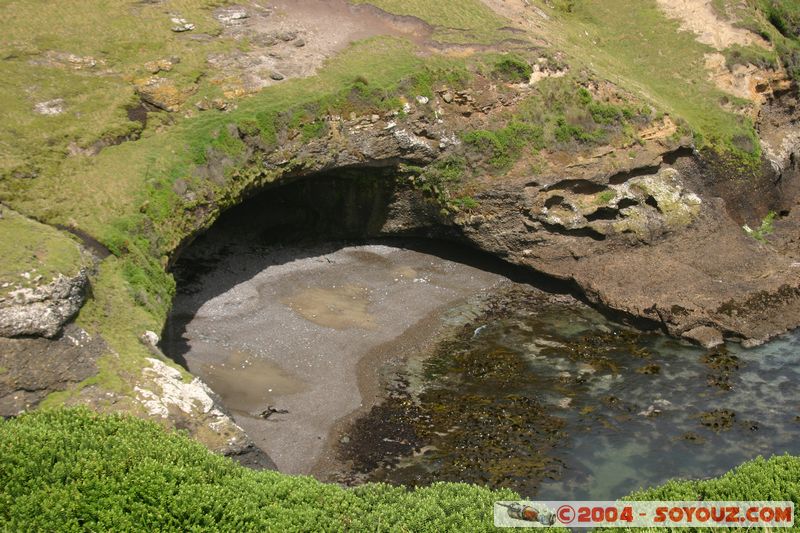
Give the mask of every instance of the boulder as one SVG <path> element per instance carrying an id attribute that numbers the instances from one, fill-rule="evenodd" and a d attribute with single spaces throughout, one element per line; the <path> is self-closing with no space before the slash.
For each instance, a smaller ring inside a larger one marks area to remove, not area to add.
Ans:
<path id="1" fill-rule="evenodd" d="M 68 277 L 61 274 L 49 284 L 31 288 L 21 288 L 11 292 L 0 304 L 0 337 L 32 336 L 55 337 L 61 330 L 64 324 L 76 314 L 84 302 L 88 278 L 87 272 L 84 268 L 75 277 Z"/>

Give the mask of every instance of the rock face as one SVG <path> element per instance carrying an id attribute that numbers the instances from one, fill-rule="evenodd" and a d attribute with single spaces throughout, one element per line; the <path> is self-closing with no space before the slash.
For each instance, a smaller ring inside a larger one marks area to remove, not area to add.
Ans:
<path id="1" fill-rule="evenodd" d="M 60 274 L 49 284 L 31 288 L 21 288 L 11 292 L 0 304 L 0 337 L 32 336 L 55 337 L 61 330 L 63 325 L 75 315 L 83 304 L 88 280 L 85 268 L 72 278 Z"/>
<path id="2" fill-rule="evenodd" d="M 5 417 L 15 416 L 36 407 L 49 393 L 63 390 L 96 374 L 97 370 L 96 360 L 106 351 L 105 343 L 97 337 L 92 337 L 85 331 L 74 325 L 67 325 L 61 338 L 52 340 L 43 338 L 0 338 L 0 416 Z"/>
<path id="3" fill-rule="evenodd" d="M 147 364 L 134 388 L 135 399 L 145 410 L 149 417 L 167 419 L 176 427 L 188 430 L 192 435 L 215 451 L 235 458 L 250 467 L 274 469 L 275 465 L 266 455 L 255 447 L 245 433 L 224 410 L 216 396 L 206 384 L 198 378 L 194 378 L 187 382 L 180 370 L 168 365 L 159 359 L 147 358 Z"/>
<path id="4" fill-rule="evenodd" d="M 692 149 L 687 139 L 678 139 L 669 120 L 641 133 L 642 142 L 635 150 L 600 147 L 594 154 L 573 155 L 569 161 L 538 174 L 512 173 L 473 188 L 474 207 L 444 216 L 437 201 L 406 182 L 396 182 L 400 164 L 424 166 L 463 149 L 453 131 L 466 120 L 478 122 L 512 105 L 522 96 L 443 91 L 428 103 L 405 104 L 404 115 L 326 117 L 321 136 L 310 140 L 288 134 L 278 140 L 279 150 L 261 146 L 259 140 L 235 131 L 250 149 L 243 159 L 258 163 L 258 176 L 233 184 L 224 175 L 225 166 L 252 164 L 221 159 L 200 170 L 228 193 L 217 205 L 197 205 L 194 215 L 200 229 L 208 226 L 219 211 L 217 206 L 239 204 L 254 193 L 303 178 L 360 169 L 375 176 L 375 168 L 389 169 L 391 192 L 386 196 L 381 224 L 370 223 L 367 235 L 415 234 L 461 241 L 509 261 L 572 284 L 584 298 L 599 307 L 705 345 L 716 344 L 721 337 L 756 344 L 800 324 L 800 268 L 795 255 L 755 239 L 741 230 L 743 221 L 796 203 L 800 174 L 793 165 L 781 165 L 780 173 L 770 173 L 768 164 L 760 181 L 751 185 L 719 174 L 718 169 Z M 775 101 L 769 124 L 762 125 L 763 135 L 777 139 L 796 118 L 776 112 L 782 103 Z M 191 201 L 194 193 L 189 189 L 184 196 Z M 796 226 L 786 226 L 781 231 L 796 231 Z M 374 211 L 375 205 L 361 208 Z"/>
<path id="5" fill-rule="evenodd" d="M 160 76 L 150 76 L 152 77 L 137 81 L 135 85 L 135 89 L 140 98 L 145 102 L 153 106 L 166 111 L 177 111 L 184 102 L 193 94 L 194 88 L 179 88 L 171 79 Z"/>
<path id="6" fill-rule="evenodd" d="M 614 177 L 603 186 L 603 178 L 585 182 L 556 178 L 555 185 L 543 178 L 537 186 L 507 185 L 475 196 L 480 205 L 476 212 L 456 219 L 464 238 L 476 246 L 515 263 L 576 283 L 587 299 L 598 306 L 652 322 L 669 333 L 706 344 L 718 337 L 759 342 L 800 324 L 800 271 L 791 257 L 746 235 L 727 212 L 725 202 L 706 193 L 689 171 L 691 155 L 680 161 L 616 185 L 623 177 Z"/>

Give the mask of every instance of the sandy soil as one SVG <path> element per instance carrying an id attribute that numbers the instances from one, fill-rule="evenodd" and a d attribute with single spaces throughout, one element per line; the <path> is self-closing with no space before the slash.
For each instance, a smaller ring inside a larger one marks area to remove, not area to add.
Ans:
<path id="1" fill-rule="evenodd" d="M 276 248 L 262 254 L 228 249 L 224 262 L 195 280 L 196 293 L 178 295 L 172 316 L 182 317 L 186 329 L 166 332 L 167 352 L 181 351 L 179 344 L 186 343 L 183 355 L 190 370 L 209 384 L 256 444 L 269 454 L 281 471 L 298 475 L 312 472 L 316 463 L 327 457 L 330 434 L 337 421 L 379 400 L 378 369 L 382 361 L 399 357 L 426 344 L 441 325 L 441 312 L 471 296 L 490 289 L 506 279 L 500 275 L 414 251 L 380 245 L 367 245 L 338 249 Z M 257 415 L 270 406 L 287 413 L 273 413 L 265 420 Z"/>
<path id="2" fill-rule="evenodd" d="M 660 7 L 669 17 L 680 20 L 682 28 L 698 35 L 698 41 L 711 46 L 720 51 L 734 45 L 748 46 L 754 44 L 769 48 L 769 43 L 759 36 L 745 29 L 736 27 L 717 16 L 712 6 L 711 0 L 657 0 Z"/>

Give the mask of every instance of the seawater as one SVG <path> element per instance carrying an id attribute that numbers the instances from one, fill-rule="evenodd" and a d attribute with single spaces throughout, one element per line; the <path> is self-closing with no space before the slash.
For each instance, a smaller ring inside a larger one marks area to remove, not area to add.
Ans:
<path id="1" fill-rule="evenodd" d="M 518 288 L 489 311 L 477 312 L 474 303 L 452 311 L 450 320 L 460 328 L 459 339 L 440 348 L 437 353 L 410 360 L 402 371 L 403 397 L 404 415 L 393 417 L 414 429 L 413 453 L 400 453 L 369 473 L 370 479 L 413 485 L 441 479 L 512 488 L 525 497 L 543 499 L 612 499 L 673 478 L 700 479 L 719 475 L 741 463 L 759 456 L 800 452 L 800 403 L 796 392 L 800 383 L 800 332 L 789 333 L 759 347 L 747 350 L 734 343 L 710 352 L 656 332 L 641 332 L 604 318 L 600 313 L 578 302 L 535 297 Z M 443 410 L 452 412 L 447 416 L 436 415 Z M 481 427 L 481 409 L 487 415 Z"/>

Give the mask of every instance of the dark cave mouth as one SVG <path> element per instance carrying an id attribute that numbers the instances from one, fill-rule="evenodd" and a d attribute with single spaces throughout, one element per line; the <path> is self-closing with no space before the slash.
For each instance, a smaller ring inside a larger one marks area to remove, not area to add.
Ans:
<path id="1" fill-rule="evenodd" d="M 202 276 L 214 270 L 235 245 L 264 249 L 276 246 L 321 246 L 332 251 L 347 245 L 380 243 L 412 250 L 501 275 L 517 283 L 529 285 L 546 293 L 569 295 L 595 308 L 609 319 L 631 325 L 643 331 L 663 330 L 661 324 L 630 316 L 592 304 L 576 283 L 544 274 L 530 268 L 510 263 L 503 258 L 477 248 L 465 237 L 458 227 L 443 221 L 438 203 L 412 187 L 402 174 L 396 161 L 380 165 L 344 168 L 293 178 L 266 187 L 222 213 L 210 228 L 185 243 L 174 256 L 171 271 L 176 279 L 178 295 L 195 292 Z M 178 340 L 188 318 L 171 312 L 165 325 L 165 336 Z M 166 355 L 185 368 L 185 345 L 162 343 Z"/>
<path id="2" fill-rule="evenodd" d="M 235 249 L 251 248 L 255 251 L 277 247 L 306 246 L 331 252 L 348 245 L 382 244 L 404 248 L 501 275 L 515 282 L 531 285 L 548 293 L 580 295 L 575 285 L 505 261 L 501 258 L 471 246 L 456 227 L 443 224 L 436 203 L 408 185 L 396 165 L 341 169 L 293 179 L 268 187 L 222 213 L 210 228 L 185 244 L 176 255 L 171 270 L 176 280 L 178 297 L 196 292 L 204 276 L 218 268 L 222 260 Z M 186 362 L 183 355 L 188 347 L 178 341 L 190 317 L 170 312 L 163 334 L 170 341 L 161 343 L 166 355 L 185 368 Z M 242 279 L 255 274 L 256 265 L 253 270 L 242 273 Z M 223 292 L 231 287 L 223 286 L 218 291 Z"/>

